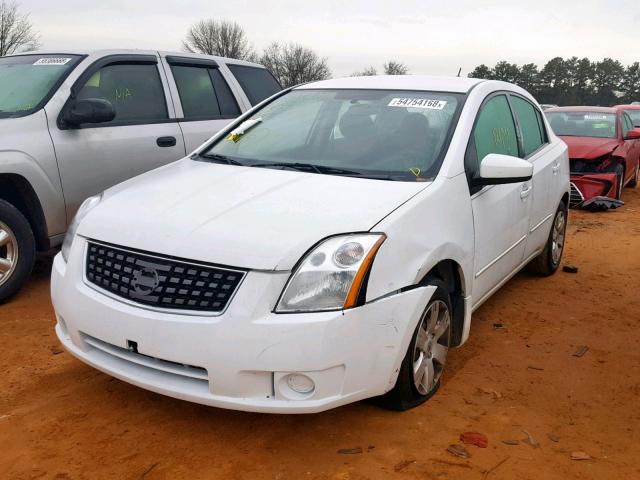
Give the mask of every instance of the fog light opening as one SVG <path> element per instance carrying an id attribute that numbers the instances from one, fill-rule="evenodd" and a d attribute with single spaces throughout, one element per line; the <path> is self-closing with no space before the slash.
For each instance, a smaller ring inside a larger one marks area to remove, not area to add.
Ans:
<path id="1" fill-rule="evenodd" d="M 312 379 L 305 375 L 299 374 L 290 374 L 286 376 L 286 381 L 289 388 L 295 392 L 302 395 L 308 395 L 312 393 L 315 389 L 315 384 Z"/>

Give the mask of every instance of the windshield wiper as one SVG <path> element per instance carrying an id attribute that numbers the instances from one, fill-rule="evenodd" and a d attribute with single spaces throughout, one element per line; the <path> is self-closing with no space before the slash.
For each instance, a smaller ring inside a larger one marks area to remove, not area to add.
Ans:
<path id="1" fill-rule="evenodd" d="M 273 162 L 271 163 L 259 163 L 249 164 L 250 167 L 269 168 L 277 167 L 288 168 L 300 171 L 310 171 L 314 173 L 353 176 L 359 176 L 363 175 L 359 172 L 344 169 L 325 166 L 308 163 L 304 163 L 296 162 L 292 163 L 284 162 Z"/>
<path id="2" fill-rule="evenodd" d="M 200 154 L 199 157 L 219 163 L 225 163 L 231 165 L 246 166 L 245 164 L 224 155 L 218 154 L 214 154 L 210 153 L 208 154 Z"/>

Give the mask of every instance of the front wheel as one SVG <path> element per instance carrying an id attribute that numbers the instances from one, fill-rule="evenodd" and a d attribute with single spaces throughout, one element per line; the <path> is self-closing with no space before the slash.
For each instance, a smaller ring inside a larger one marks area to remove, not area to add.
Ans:
<path id="1" fill-rule="evenodd" d="M 35 240 L 29 223 L 20 211 L 6 201 L 0 200 L 0 304 L 4 303 L 19 290 L 29 277 L 35 260 Z"/>
<path id="2" fill-rule="evenodd" d="M 634 176 L 633 178 L 628 185 L 628 186 L 635 189 L 640 181 L 640 161 L 639 163 L 636 167 Z"/>
<path id="3" fill-rule="evenodd" d="M 549 276 L 556 272 L 560 264 L 563 252 L 566 233 L 567 219 L 567 208 L 563 202 L 561 202 L 556 212 L 551 230 L 547 242 L 543 251 L 528 264 L 527 269 L 531 272 L 543 276 Z"/>
<path id="4" fill-rule="evenodd" d="M 452 311 L 450 297 L 445 288 L 445 284 L 438 280 L 434 280 L 429 283 L 437 287 L 418 323 L 405 356 L 394 388 L 381 398 L 382 405 L 393 410 L 404 411 L 419 405 L 429 399 L 438 391 L 448 352 L 451 345 L 451 333 Z"/>

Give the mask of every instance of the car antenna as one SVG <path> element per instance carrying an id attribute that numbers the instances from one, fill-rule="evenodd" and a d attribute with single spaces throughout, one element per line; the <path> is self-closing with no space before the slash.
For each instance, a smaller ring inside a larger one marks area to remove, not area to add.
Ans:
<path id="1" fill-rule="evenodd" d="M 462 69 L 462 67 L 460 67 L 458 72 L 457 77 L 460 77 Z"/>

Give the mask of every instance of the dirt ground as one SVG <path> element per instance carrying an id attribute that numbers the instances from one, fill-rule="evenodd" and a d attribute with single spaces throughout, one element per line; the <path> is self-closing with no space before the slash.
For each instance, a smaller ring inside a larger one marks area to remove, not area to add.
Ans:
<path id="1" fill-rule="evenodd" d="M 475 313 L 470 340 L 464 347 L 452 351 L 440 392 L 423 406 L 405 413 L 386 412 L 365 401 L 321 414 L 306 416 L 284 416 L 233 412 L 190 404 L 151 393 L 114 379 L 83 364 L 62 351 L 53 331 L 54 318 L 49 298 L 48 262 L 41 262 L 27 288 L 12 302 L 0 308 L 0 478 L 91 479 L 364 479 L 368 478 L 429 479 L 640 479 L 640 190 L 624 190 L 627 204 L 620 210 L 597 214 L 572 211 L 564 262 L 579 267 L 578 274 L 560 272 L 545 280 L 521 273 Z M 458 458 L 445 451 L 465 431 L 483 432 L 489 439 L 488 449 L 466 446 L 471 458 Z M 572 453 L 581 451 L 592 459 L 571 460 Z M 583 345 L 589 349 L 582 357 L 572 355 Z M 537 447 L 522 442 L 527 431 Z M 502 440 L 519 440 L 519 445 L 506 445 Z"/>

